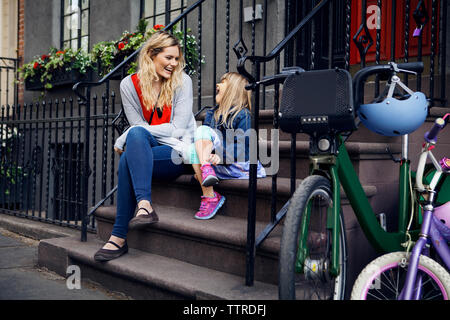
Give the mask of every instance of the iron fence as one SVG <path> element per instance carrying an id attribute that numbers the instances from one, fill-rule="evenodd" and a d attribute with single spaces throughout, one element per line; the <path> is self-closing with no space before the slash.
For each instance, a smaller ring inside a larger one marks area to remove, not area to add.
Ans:
<path id="1" fill-rule="evenodd" d="M 87 206 L 93 205 L 113 187 L 115 182 L 115 169 L 117 165 L 111 142 L 115 140 L 115 132 L 111 121 L 117 116 L 115 104 L 115 92 L 100 97 L 94 96 L 91 103 L 92 112 L 87 120 L 85 105 L 80 100 L 68 99 L 45 101 L 15 106 L 2 106 L 0 126 L 2 134 L 0 140 L 0 212 L 65 226 L 79 228 Z M 95 221 L 91 222 L 88 229 L 95 230 Z M 89 179 L 88 189 L 86 189 L 85 179 Z M 90 128 L 90 133 L 86 136 L 86 127 Z"/>

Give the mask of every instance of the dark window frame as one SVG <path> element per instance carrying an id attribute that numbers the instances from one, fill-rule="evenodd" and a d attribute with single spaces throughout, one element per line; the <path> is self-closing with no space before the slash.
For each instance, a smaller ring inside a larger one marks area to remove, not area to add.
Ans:
<path id="1" fill-rule="evenodd" d="M 90 35 L 90 20 L 91 16 L 90 11 L 91 4 L 90 0 L 89 1 L 86 9 L 82 9 L 82 0 L 78 0 L 78 7 L 80 15 L 79 19 L 80 27 L 76 37 L 72 37 L 72 33 L 70 30 L 70 38 L 64 40 L 65 26 L 65 18 L 73 15 L 77 12 L 72 12 L 67 14 L 64 10 L 65 6 L 64 7 L 65 0 L 61 0 L 61 26 L 60 45 L 62 49 L 65 48 L 65 44 L 68 43 L 70 48 L 72 47 L 71 44 L 73 40 L 77 40 L 77 49 L 81 48 L 82 44 L 82 38 L 87 38 L 87 46 L 86 51 L 89 52 L 90 47 L 89 43 Z M 88 16 L 87 30 L 85 34 L 86 35 L 82 35 L 82 20 L 83 12 L 87 12 Z"/>
<path id="2" fill-rule="evenodd" d="M 166 25 L 170 23 L 170 17 L 172 12 L 181 11 L 181 14 L 187 7 L 187 0 L 181 0 L 181 3 L 180 7 L 172 8 L 172 1 L 170 0 L 165 0 L 165 8 L 169 8 L 169 10 L 164 10 L 164 12 L 157 14 L 155 14 L 156 10 L 156 0 L 151 0 L 149 1 L 153 1 L 153 5 L 154 11 L 152 15 L 148 16 L 144 16 L 145 12 L 145 0 L 140 0 L 140 19 L 144 19 L 153 22 L 148 26 L 152 26 L 156 25 L 156 19 L 159 17 L 164 16 L 165 20 L 164 25 Z"/>

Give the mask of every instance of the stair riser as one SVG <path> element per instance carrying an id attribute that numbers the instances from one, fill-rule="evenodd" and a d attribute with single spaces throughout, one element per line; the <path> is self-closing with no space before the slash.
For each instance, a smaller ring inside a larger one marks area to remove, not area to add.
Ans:
<path id="1" fill-rule="evenodd" d="M 198 210 L 200 205 L 201 196 L 201 192 L 200 188 L 192 188 L 176 185 L 159 185 L 155 184 L 152 188 L 152 201 L 158 204 L 163 205 L 187 208 L 192 210 L 192 215 L 193 217 Z M 214 189 L 227 198 L 223 206 L 218 213 L 219 214 L 234 217 L 243 218 L 247 218 L 248 214 L 248 193 L 232 193 L 228 191 L 222 191 L 219 186 Z M 271 201 L 270 196 L 266 196 L 258 195 L 256 202 L 257 221 L 270 221 L 271 209 Z M 277 202 L 277 209 L 279 210 L 288 199 L 285 197 L 280 197 Z"/>
<path id="2" fill-rule="evenodd" d="M 147 229 L 144 231 L 139 231 L 133 230 L 128 233 L 127 241 L 129 246 L 136 249 L 147 252 L 176 259 L 193 264 L 224 272 L 241 276 L 245 276 L 245 267 L 246 256 L 244 248 L 221 243 L 205 239 L 200 239 L 155 229 Z M 257 254 L 255 262 L 255 280 L 276 284 L 278 283 L 278 266 L 277 255 L 267 253 L 265 254 Z M 97 219 L 98 223 L 98 236 L 105 241 L 109 240 L 113 225 L 111 220 Z"/>
<path id="3" fill-rule="evenodd" d="M 194 299 L 195 297 L 183 295 L 180 292 L 170 291 L 154 286 L 147 286 L 130 278 L 123 276 L 119 276 L 91 266 L 79 260 L 70 257 L 64 249 L 59 247 L 41 243 L 38 248 L 38 265 L 56 273 L 63 277 L 67 277 L 67 270 L 68 266 L 74 265 L 80 268 L 81 280 L 95 283 L 100 285 L 104 288 L 114 292 L 123 293 L 134 299 Z"/>
<path id="4" fill-rule="evenodd" d="M 124 294 L 132 299 L 141 300 L 191 300 L 196 298 L 188 295 L 183 295 L 178 292 L 166 290 L 155 286 L 149 286 L 134 280 L 109 273 L 91 266 L 75 259 L 69 258 L 70 263 L 80 267 L 80 269 L 83 281 L 87 280 L 96 284 L 100 284 L 104 288 L 111 291 Z"/>

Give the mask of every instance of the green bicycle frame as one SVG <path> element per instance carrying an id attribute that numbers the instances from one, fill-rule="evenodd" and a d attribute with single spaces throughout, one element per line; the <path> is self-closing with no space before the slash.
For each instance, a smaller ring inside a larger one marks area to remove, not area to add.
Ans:
<path id="1" fill-rule="evenodd" d="M 314 161 L 318 157 L 311 157 L 312 161 L 312 165 L 311 174 L 327 172 L 332 185 L 333 207 L 328 210 L 327 227 L 332 233 L 331 274 L 335 276 L 339 275 L 339 243 L 340 221 L 339 219 L 341 198 L 340 191 L 340 186 L 342 185 L 351 206 L 365 235 L 373 247 L 380 253 L 399 251 L 403 251 L 404 249 L 401 244 L 406 240 L 406 233 L 407 223 L 410 211 L 410 184 L 409 179 L 410 165 L 409 161 L 402 161 L 400 167 L 398 228 L 398 232 L 388 232 L 383 229 L 377 219 L 355 171 L 344 143 L 340 138 L 341 143 L 339 149 L 338 155 L 327 155 L 322 157 L 323 161 Z M 297 272 L 302 272 L 304 262 L 308 254 L 307 241 L 307 227 L 310 217 L 310 210 L 307 209 L 307 213 L 303 215 L 302 227 L 297 257 L 296 268 Z M 415 237 L 417 230 L 412 232 Z"/>

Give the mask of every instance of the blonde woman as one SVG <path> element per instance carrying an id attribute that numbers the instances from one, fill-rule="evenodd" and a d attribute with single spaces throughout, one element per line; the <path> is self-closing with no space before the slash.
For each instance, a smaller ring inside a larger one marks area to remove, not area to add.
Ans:
<path id="1" fill-rule="evenodd" d="M 250 92 L 246 90 L 247 80 L 238 73 L 231 72 L 223 75 L 216 87 L 216 98 L 217 106 L 207 111 L 203 125 L 196 129 L 194 141 L 190 148 L 190 161 L 194 169 L 196 178 L 200 182 L 202 191 L 200 210 L 195 215 L 196 219 L 204 220 L 213 218 L 225 201 L 225 197 L 214 191 L 213 186 L 218 183 L 220 179 L 249 179 L 249 167 L 250 151 L 249 140 L 251 125 L 251 107 Z M 258 162 L 257 177 L 266 177 L 263 166 Z"/>
<path id="2" fill-rule="evenodd" d="M 114 148 L 120 156 L 118 175 L 117 214 L 110 240 L 95 254 L 95 261 L 106 261 L 117 258 L 128 251 L 126 239 L 129 228 L 142 228 L 159 220 L 151 202 L 151 187 L 152 179 L 174 179 L 183 173 L 184 166 L 181 161 L 177 165 L 173 160 L 173 152 L 186 159 L 187 151 L 192 142 L 196 127 L 195 121 L 192 111 L 193 98 L 192 93 L 192 80 L 183 72 L 184 62 L 180 45 L 177 39 L 167 32 L 159 31 L 146 42 L 141 50 L 138 60 L 139 67 L 138 72 L 123 79 L 120 85 L 122 102 L 125 113 L 131 127 L 117 139 Z"/>

